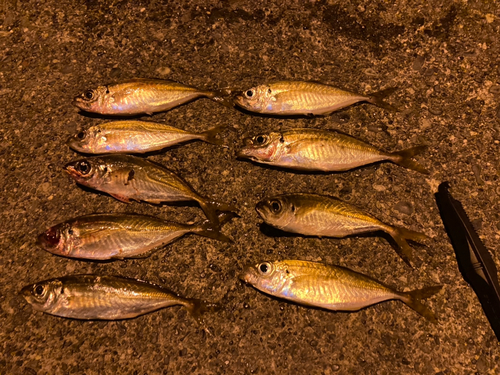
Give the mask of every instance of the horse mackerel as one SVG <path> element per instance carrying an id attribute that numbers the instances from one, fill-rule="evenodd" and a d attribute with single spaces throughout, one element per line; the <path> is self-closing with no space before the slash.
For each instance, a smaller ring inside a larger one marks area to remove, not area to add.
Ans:
<path id="1" fill-rule="evenodd" d="M 380 302 L 394 299 L 400 300 L 430 321 L 436 323 L 437 321 L 433 313 L 424 305 L 420 301 L 433 295 L 440 290 L 443 286 L 434 286 L 408 292 L 398 292 L 367 276 L 347 268 L 315 262 L 296 260 L 285 260 L 273 262 L 264 262 L 246 267 L 239 278 L 262 292 L 307 306 L 311 306 L 336 311 L 355 311 Z"/>

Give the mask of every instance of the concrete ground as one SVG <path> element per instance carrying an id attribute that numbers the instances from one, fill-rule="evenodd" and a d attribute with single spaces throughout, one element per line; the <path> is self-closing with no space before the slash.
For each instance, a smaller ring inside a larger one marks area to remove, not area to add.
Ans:
<path id="1" fill-rule="evenodd" d="M 500 347 L 471 288 L 463 281 L 432 195 L 441 181 L 450 181 L 455 198 L 461 200 L 500 270 L 499 157 L 500 128 L 499 5 L 494 1 L 255 1 L 52 1 L 2 0 L 0 10 L 0 159 L 1 163 L 0 302 L 0 374 L 337 374 L 500 374 Z M 203 220 L 199 207 L 154 206 L 142 203 L 124 204 L 106 195 L 82 190 L 62 172 L 62 165 L 78 156 L 64 144 L 70 135 L 104 119 L 79 113 L 71 104 L 73 96 L 100 84 L 118 82 L 135 77 L 167 78 L 199 87 L 245 89 L 260 83 L 280 79 L 320 81 L 365 94 L 393 86 L 400 88 L 388 100 L 402 112 L 390 112 L 368 104 L 356 105 L 323 118 L 284 119 L 250 115 L 204 99 L 147 118 L 198 132 L 220 124 L 228 127 L 222 134 L 228 148 L 195 142 L 149 157 L 181 175 L 200 193 L 237 206 L 241 217 L 223 228 L 235 241 L 234 246 L 190 235 L 148 258 L 104 263 L 71 260 L 49 254 L 36 246 L 36 236 L 52 225 L 79 215 L 97 212 L 129 212 L 146 213 L 181 222 Z M 307 308 L 267 297 L 236 279 L 245 264 L 279 259 L 307 259 L 342 265 L 369 275 L 402 291 L 442 283 L 443 290 L 427 302 L 440 321 L 434 326 L 399 301 L 387 302 L 349 314 Z M 173 307 L 127 321 L 91 322 L 63 319 L 35 311 L 17 294 L 23 286 L 48 278 L 83 273 L 121 275 L 155 282 L 186 296 L 223 302 L 224 310 L 204 316 L 211 336 L 181 308 Z M 296 127 L 338 129 L 391 152 L 424 143 L 430 147 L 418 160 L 432 172 L 428 177 L 386 162 L 339 174 L 296 174 L 235 159 L 243 136 Z M 283 236 L 262 229 L 254 206 L 262 197 L 287 192 L 312 192 L 332 195 L 357 205 L 386 222 L 425 232 L 431 239 L 423 246 L 414 246 L 418 265 L 413 271 L 403 263 L 383 237 L 328 239 Z"/>

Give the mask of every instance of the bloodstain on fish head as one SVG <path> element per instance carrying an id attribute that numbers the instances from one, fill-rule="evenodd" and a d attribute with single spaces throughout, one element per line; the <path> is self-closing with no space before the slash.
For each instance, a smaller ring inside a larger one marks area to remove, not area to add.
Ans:
<path id="1" fill-rule="evenodd" d="M 280 133 L 273 132 L 268 134 L 262 134 L 249 138 L 244 139 L 245 146 L 237 153 L 237 157 L 249 159 L 261 163 L 271 163 L 281 154 L 282 148 L 282 138 Z"/>
<path id="2" fill-rule="evenodd" d="M 99 188 L 105 181 L 106 176 L 108 175 L 109 169 L 105 161 L 98 157 L 89 157 L 89 158 L 77 160 L 66 164 L 64 170 L 79 184 L 92 188 Z"/>
<path id="3" fill-rule="evenodd" d="M 48 230 L 38 236 L 38 244 L 43 248 L 47 250 L 50 249 L 56 248 L 59 244 L 61 238 L 61 234 L 59 230 L 59 226 L 55 226 L 48 229 Z"/>

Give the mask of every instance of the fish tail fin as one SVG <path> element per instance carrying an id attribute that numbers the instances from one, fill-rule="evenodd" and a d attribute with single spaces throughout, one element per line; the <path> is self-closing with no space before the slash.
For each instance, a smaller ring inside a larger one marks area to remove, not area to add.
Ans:
<path id="1" fill-rule="evenodd" d="M 427 149 L 428 145 L 421 145 L 414 147 L 396 152 L 390 154 L 393 162 L 399 165 L 409 169 L 414 170 L 423 174 L 429 174 L 429 171 L 427 170 L 412 158 L 416 155 L 422 152 Z"/>
<path id="2" fill-rule="evenodd" d="M 213 224 L 209 219 L 202 224 L 194 227 L 191 233 L 210 238 L 218 240 L 222 242 L 231 243 L 235 243 L 232 239 L 226 236 L 217 228 L 213 228 Z M 221 226 L 227 223 L 234 218 L 239 216 L 232 212 L 225 212 L 218 215 L 219 225 Z"/>
<path id="3" fill-rule="evenodd" d="M 395 87 L 391 87 L 377 92 L 372 93 L 368 95 L 368 99 L 366 101 L 379 107 L 387 110 L 396 112 L 400 112 L 400 110 L 384 101 L 384 99 L 396 91 L 398 89 Z"/>
<path id="4" fill-rule="evenodd" d="M 184 305 L 192 317 L 198 321 L 201 325 L 203 323 L 202 314 L 209 312 L 215 312 L 221 310 L 221 305 L 218 303 L 213 303 L 198 299 L 192 299 L 190 298 L 185 301 Z"/>
<path id="5" fill-rule="evenodd" d="M 216 137 L 220 132 L 224 130 L 225 126 L 223 124 L 222 126 L 218 126 L 202 132 L 198 134 L 201 140 L 205 141 L 205 142 L 217 145 L 228 147 L 228 146 L 224 144 L 223 140 L 221 139 L 216 138 Z"/>
<path id="6" fill-rule="evenodd" d="M 230 90 L 227 90 L 227 93 L 222 90 L 214 90 L 216 91 L 211 91 L 206 93 L 206 96 L 212 100 L 223 105 L 224 106 L 228 108 L 234 108 L 234 102 L 231 95 Z"/>
<path id="7" fill-rule="evenodd" d="M 421 302 L 421 300 L 429 298 L 437 293 L 442 289 L 442 285 L 428 287 L 400 294 L 401 301 L 434 324 L 436 324 L 437 320 L 433 312 L 426 306 Z"/>
<path id="8" fill-rule="evenodd" d="M 403 260 L 411 267 L 412 255 L 412 249 L 408 244 L 407 240 L 418 242 L 425 240 L 428 238 L 425 234 L 399 227 L 393 227 L 387 226 L 386 231 L 393 239 L 397 245 L 396 250 Z"/>
<path id="9" fill-rule="evenodd" d="M 221 222 L 217 213 L 218 212 L 230 212 L 238 216 L 234 207 L 220 202 L 212 201 L 204 199 L 200 199 L 198 202 L 205 213 L 207 217 L 211 222 L 213 226 L 213 228 L 217 229 L 221 227 Z"/>

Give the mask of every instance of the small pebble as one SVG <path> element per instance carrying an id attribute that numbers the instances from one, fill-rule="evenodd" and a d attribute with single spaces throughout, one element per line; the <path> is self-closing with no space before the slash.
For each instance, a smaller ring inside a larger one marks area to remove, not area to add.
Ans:
<path id="1" fill-rule="evenodd" d="M 383 191 L 387 190 L 386 189 L 386 187 L 382 185 L 373 185 L 373 189 L 380 192 Z"/>
<path id="2" fill-rule="evenodd" d="M 499 95 L 500 93 L 500 85 L 492 85 L 489 90 L 489 93 L 496 95 Z"/>
<path id="3" fill-rule="evenodd" d="M 413 208 L 411 204 L 407 202 L 401 201 L 398 203 L 397 203 L 395 207 L 394 207 L 397 211 L 406 215 L 411 215 L 413 212 Z"/>
<path id="4" fill-rule="evenodd" d="M 425 61 L 425 57 L 422 56 L 418 56 L 414 61 L 412 66 L 413 70 L 421 72 L 419 71 L 421 71 L 423 66 L 424 66 Z"/>

